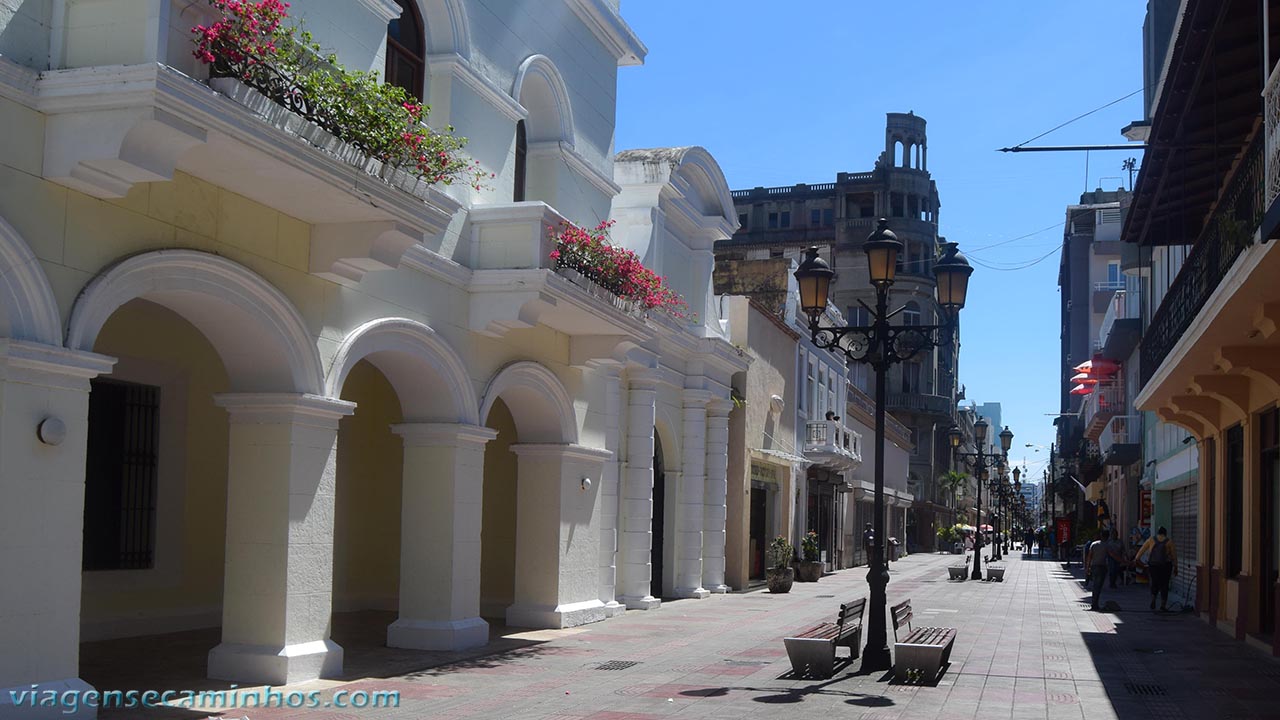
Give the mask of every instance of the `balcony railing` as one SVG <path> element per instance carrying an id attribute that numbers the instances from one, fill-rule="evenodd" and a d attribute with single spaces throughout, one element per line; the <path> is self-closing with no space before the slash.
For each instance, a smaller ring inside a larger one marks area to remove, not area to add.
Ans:
<path id="1" fill-rule="evenodd" d="M 864 411 L 870 417 L 874 418 L 875 408 L 874 402 L 852 383 L 848 383 L 848 402 Z M 891 415 L 886 414 L 885 421 L 887 432 L 894 433 L 902 437 L 910 437 L 910 430 Z"/>
<path id="2" fill-rule="evenodd" d="M 1252 242 L 1265 210 L 1264 197 L 1265 192 L 1262 133 L 1259 133 L 1245 153 L 1202 232 L 1149 324 L 1142 341 L 1140 370 L 1143 383 L 1148 381 L 1189 327 L 1240 255 Z"/>
<path id="3" fill-rule="evenodd" d="M 1109 304 L 1101 324 L 1096 344 L 1099 347 L 1103 346 L 1117 319 L 1130 317 L 1127 311 L 1127 293 L 1123 290 L 1117 291 Z"/>
<path id="4" fill-rule="evenodd" d="M 1123 291 L 1125 288 L 1125 282 L 1122 280 L 1118 280 L 1114 281 L 1103 281 L 1094 283 L 1094 292 L 1117 291 Z"/>
<path id="5" fill-rule="evenodd" d="M 1265 187 L 1263 208 L 1269 207 L 1280 193 L 1280 64 L 1276 65 L 1267 82 L 1264 92 L 1265 146 Z"/>
<path id="6" fill-rule="evenodd" d="M 1098 440 L 1101 453 L 1105 459 L 1111 457 L 1118 446 L 1137 445 L 1140 441 L 1140 415 L 1115 415 L 1107 422 Z"/>
<path id="7" fill-rule="evenodd" d="M 1118 381 L 1099 382 L 1094 388 L 1093 392 L 1085 397 L 1081 412 L 1086 428 L 1085 437 L 1092 441 L 1098 441 L 1107 423 L 1115 416 L 1126 414 L 1126 400 L 1123 383 Z"/>
<path id="8" fill-rule="evenodd" d="M 839 422 L 831 420 L 809 421 L 806 428 L 805 454 L 822 454 L 840 456 L 843 464 L 851 464 L 860 461 L 860 435 L 842 426 Z"/>
<path id="9" fill-rule="evenodd" d="M 901 410 L 950 417 L 954 414 L 954 407 L 949 397 L 916 393 L 897 393 L 889 392 L 887 396 L 887 407 L 891 410 Z"/>

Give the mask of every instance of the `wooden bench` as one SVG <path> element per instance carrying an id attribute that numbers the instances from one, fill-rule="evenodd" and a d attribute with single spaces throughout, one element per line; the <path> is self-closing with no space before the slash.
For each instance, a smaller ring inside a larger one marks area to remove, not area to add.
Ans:
<path id="1" fill-rule="evenodd" d="M 909 671 L 918 671 L 922 680 L 931 683 L 936 682 L 943 667 L 947 664 L 957 633 L 955 628 L 932 627 L 912 628 L 913 611 L 909 599 L 891 608 L 895 638 L 894 655 L 894 673 L 896 681 L 903 682 L 910 680 Z M 905 625 L 908 632 L 905 638 L 899 638 L 899 629 Z"/>
<path id="2" fill-rule="evenodd" d="M 987 565 L 987 577 L 988 581 L 993 581 L 1002 582 L 1004 577 L 1005 569 L 1003 566 L 993 566 Z"/>
<path id="3" fill-rule="evenodd" d="M 850 649 L 850 659 L 858 657 L 861 645 L 862 623 L 866 602 L 865 598 L 841 605 L 835 622 L 825 623 L 810 628 L 792 637 L 784 637 L 784 644 L 794 672 L 797 676 L 809 675 L 826 678 L 833 674 L 837 648 L 842 645 Z"/>

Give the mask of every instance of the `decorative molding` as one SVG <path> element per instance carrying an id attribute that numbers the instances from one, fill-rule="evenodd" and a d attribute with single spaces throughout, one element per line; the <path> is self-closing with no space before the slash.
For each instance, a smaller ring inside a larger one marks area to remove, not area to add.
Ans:
<path id="1" fill-rule="evenodd" d="M 521 99 L 526 81 L 531 77 L 542 79 L 546 83 L 555 107 L 559 129 L 558 140 L 570 147 L 575 145 L 575 126 L 569 92 L 561 74 L 553 62 L 546 55 L 536 54 L 528 57 L 520 64 L 515 75 L 510 96 L 519 104 L 527 109 Z M 535 122 L 541 118 L 534 118 Z"/>
<path id="2" fill-rule="evenodd" d="M 48 345 L 61 346 L 63 336 L 59 308 L 51 287 L 39 261 L 16 229 L 0 216 L 0 306 L 8 315 L 7 336 L 20 340 L 28 340 Z"/>
<path id="3" fill-rule="evenodd" d="M 10 100 L 31 108 L 36 105 L 36 89 L 39 73 L 0 55 L 0 97 Z"/>
<path id="4" fill-rule="evenodd" d="M 401 423 L 391 425 L 392 432 L 401 436 L 406 447 L 436 447 L 441 446 L 454 447 L 467 444 L 482 446 L 497 437 L 498 432 L 487 427 L 458 423 Z"/>
<path id="5" fill-rule="evenodd" d="M 451 396 L 453 413 L 459 427 L 479 425 L 481 420 L 466 364 L 443 338 L 427 324 L 405 318 L 380 318 L 366 323 L 352 331 L 343 341 L 330 367 L 325 384 L 325 393 L 331 397 L 339 397 L 348 374 L 359 361 L 380 353 L 399 353 L 415 359 L 423 365 L 422 374 L 430 373 Z M 428 418 L 431 414 L 432 398 L 415 398 L 414 388 L 396 387 L 404 418 Z M 388 377 L 394 387 L 396 378 Z"/>
<path id="6" fill-rule="evenodd" d="M 402 13 L 401 8 L 395 0 L 357 0 L 358 3 L 363 6 L 383 24 L 387 24 L 392 20 L 399 17 Z"/>
<path id="7" fill-rule="evenodd" d="M 116 362 L 115 358 L 90 352 L 70 350 L 62 347 L 0 337 L 0 381 L 20 381 L 27 384 L 66 389 L 89 391 L 89 379 L 110 373 Z"/>
<path id="8" fill-rule="evenodd" d="M 289 424 L 307 426 L 337 431 L 340 418 L 354 414 L 356 403 L 333 398 L 303 393 L 221 393 L 214 396 L 215 404 L 227 410 L 233 424 Z"/>
<path id="9" fill-rule="evenodd" d="M 511 451 L 521 457 L 554 457 L 572 461 L 605 462 L 612 460 L 616 453 L 606 449 L 589 447 L 572 443 L 567 444 L 551 443 L 518 443 L 510 446 Z"/>
<path id="10" fill-rule="evenodd" d="M 558 157 L 574 173 L 587 180 L 609 198 L 619 195 L 622 191 L 621 187 L 611 179 L 610 174 L 590 163 L 573 146 L 560 141 L 543 141 L 528 144 L 528 157 Z"/>
<path id="11" fill-rule="evenodd" d="M 602 0 L 569 0 L 569 6 L 610 53 L 616 58 L 619 66 L 631 66 L 642 65 L 648 49 L 620 16 L 617 10 Z"/>
<path id="12" fill-rule="evenodd" d="M 371 271 L 395 269 L 408 249 L 418 244 L 422 238 L 421 230 L 396 221 L 367 221 L 363 222 L 316 224 L 312 226 L 309 259 L 309 269 L 312 274 L 331 281 L 350 286 L 358 285 L 365 275 Z"/>
<path id="13" fill-rule="evenodd" d="M 534 442 L 557 442 L 575 444 L 578 440 L 577 420 L 572 398 L 558 377 L 549 369 L 533 361 L 520 361 L 507 366 L 497 373 L 486 389 L 479 417 L 487 418 L 494 404 L 500 397 L 504 399 L 514 417 L 521 438 Z"/>
<path id="14" fill-rule="evenodd" d="M 418 243 L 409 248 L 401 259 L 400 267 L 414 270 L 452 286 L 464 289 L 472 280 L 472 270 L 465 266 L 441 255 Z"/>
<path id="15" fill-rule="evenodd" d="M 123 304 L 137 298 L 151 299 L 179 313 L 199 328 L 221 354 L 233 387 L 238 390 L 276 389 L 315 394 L 323 393 L 324 375 L 314 339 L 296 308 L 279 290 L 247 268 L 222 257 L 198 250 L 157 250 L 133 256 L 107 268 L 86 285 L 73 306 L 67 332 L 68 348 L 91 351 L 99 332 L 110 316 Z"/>
<path id="16" fill-rule="evenodd" d="M 466 58 L 456 53 L 433 54 L 427 57 L 428 68 L 433 71 L 441 69 L 449 73 L 464 84 L 512 123 L 526 119 L 529 112 L 511 96 L 486 77 Z"/>
<path id="17" fill-rule="evenodd" d="M 427 52 L 432 55 L 454 53 L 466 60 L 471 58 L 471 37 L 468 13 L 462 0 L 416 0 L 425 25 Z"/>

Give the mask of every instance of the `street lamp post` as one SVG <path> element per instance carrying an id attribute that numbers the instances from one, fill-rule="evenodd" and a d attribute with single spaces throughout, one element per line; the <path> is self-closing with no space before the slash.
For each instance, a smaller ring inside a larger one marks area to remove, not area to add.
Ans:
<path id="1" fill-rule="evenodd" d="M 868 574 L 870 608 L 866 647 L 862 655 L 862 672 L 887 670 L 891 666 L 886 617 L 888 573 L 884 560 L 884 460 L 887 371 L 892 365 L 909 359 L 927 348 L 944 346 L 952 341 L 958 320 L 958 313 L 965 303 L 969 278 L 973 270 L 955 243 L 944 243 L 942 254 L 933 267 L 937 283 L 937 301 L 942 311 L 944 323 L 936 325 L 891 325 L 889 320 L 901 310 L 888 311 L 888 292 L 895 279 L 897 259 L 904 246 L 888 228 L 888 220 L 880 218 L 877 229 L 864 242 L 870 280 L 876 292 L 876 305 L 874 309 L 859 301 L 870 313 L 872 324 L 867 326 L 822 327 L 818 322 L 827 309 L 831 281 L 836 273 L 819 256 L 817 247 L 808 248 L 804 261 L 795 273 L 799 286 L 801 307 L 808 317 L 812 342 L 821 349 L 840 349 L 852 361 L 870 364 L 875 373 L 874 536 Z"/>
<path id="2" fill-rule="evenodd" d="M 972 580 L 982 580 L 981 568 L 982 520 L 981 504 L 982 498 L 982 486 L 987 480 L 988 464 L 995 465 L 994 461 L 1006 459 L 1012 443 L 1013 433 L 1006 427 L 999 435 L 1002 451 L 999 456 L 986 452 L 986 438 L 989 425 L 984 417 L 979 419 L 974 426 L 974 436 L 977 452 L 967 453 L 957 450 L 962 439 L 962 434 L 958 427 L 954 427 L 948 432 L 955 457 L 967 461 L 973 469 L 978 492 L 977 499 L 977 529 L 974 546 L 974 566 L 971 576 Z"/>

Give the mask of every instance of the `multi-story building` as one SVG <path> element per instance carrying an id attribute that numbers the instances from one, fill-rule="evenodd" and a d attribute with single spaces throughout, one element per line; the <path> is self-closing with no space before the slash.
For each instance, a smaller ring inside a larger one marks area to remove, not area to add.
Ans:
<path id="1" fill-rule="evenodd" d="M 1160 63 L 1151 108 L 1146 154 L 1125 219 L 1122 240 L 1132 244 L 1144 269 L 1143 332 L 1139 353 L 1137 407 L 1181 428 L 1198 449 L 1198 470 L 1174 433 L 1149 434 L 1148 445 L 1168 454 L 1154 486 L 1160 496 L 1169 474 L 1182 484 L 1170 490 L 1171 531 L 1185 518 L 1178 542 L 1183 574 L 1194 566 L 1196 609 L 1219 629 L 1280 654 L 1280 633 L 1276 632 L 1280 589 L 1280 382 L 1277 310 L 1280 306 L 1280 204 L 1280 111 L 1280 2 L 1186 0 L 1178 7 L 1168 54 Z"/>
<path id="2" fill-rule="evenodd" d="M 891 305 L 904 307 L 899 322 L 929 324 L 940 322 L 934 301 L 935 281 L 931 271 L 937 252 L 939 195 L 928 169 L 926 122 L 912 113 L 888 113 L 884 149 L 870 172 L 837 173 L 834 183 L 734 190 L 732 194 L 740 227 L 732 238 L 716 244 L 717 262 L 723 265 L 770 258 L 799 258 L 805 247 L 818 246 L 837 274 L 831 293 L 832 301 L 851 324 L 867 324 L 868 312 L 861 303 L 874 304 L 874 291 L 867 280 L 866 257 L 861 245 L 883 216 L 904 246 L 891 295 Z M 908 480 L 913 499 L 914 535 L 906 539 L 910 546 L 933 547 L 936 526 L 951 521 L 950 509 L 942 503 L 936 480 L 947 464 L 945 434 L 955 420 L 958 337 L 953 345 L 924 353 L 915 360 L 897 365 L 889 372 L 888 409 L 909 428 L 912 452 Z M 871 388 L 867 366 L 851 367 L 854 385 L 866 392 Z"/>
<path id="3" fill-rule="evenodd" d="M 613 153 L 618 66 L 639 64 L 647 51 L 618 13 L 617 1 L 397 0 L 340 3 L 296 0 L 291 10 L 349 70 L 376 70 L 432 105 L 431 125 L 456 127 L 487 181 L 443 187 L 371 159 L 315 107 L 279 104 L 233 77 L 214 78 L 192 58 L 191 26 L 209 20 L 208 6 L 183 0 L 7 3 L 0 13 L 0 504 L 0 695 L 4 688 L 85 690 L 87 667 L 111 668 L 135 688 L 178 667 L 205 667 L 213 678 L 273 685 L 335 675 L 365 647 L 452 650 L 487 644 L 490 624 L 559 628 L 660 606 L 662 597 L 702 597 L 725 589 L 725 522 L 731 377 L 749 366 L 713 320 L 712 246 L 737 228 L 730 192 L 713 158 L 698 147 Z M 695 313 L 684 318 L 642 308 L 554 261 L 550 226 L 595 224 L 614 218 L 614 238 L 669 280 Z M 345 651 L 331 635 L 355 611 L 381 611 L 389 624 Z M 174 632 L 196 633 L 149 644 L 116 661 L 127 638 Z M 81 642 L 89 639 L 97 656 L 81 664 Z"/>

